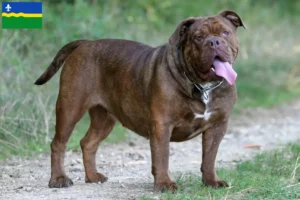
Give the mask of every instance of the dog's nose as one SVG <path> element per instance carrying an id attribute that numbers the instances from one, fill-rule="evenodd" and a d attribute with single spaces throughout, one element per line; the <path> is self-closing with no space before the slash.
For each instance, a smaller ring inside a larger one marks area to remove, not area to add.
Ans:
<path id="1" fill-rule="evenodd" d="M 207 40 L 208 45 L 212 48 L 216 48 L 221 44 L 221 40 L 219 38 L 215 37 L 208 38 L 208 42 Z"/>

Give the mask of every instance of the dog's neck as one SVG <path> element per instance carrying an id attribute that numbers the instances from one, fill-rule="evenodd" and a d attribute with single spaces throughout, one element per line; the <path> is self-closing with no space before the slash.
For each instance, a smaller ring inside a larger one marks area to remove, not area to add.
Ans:
<path id="1" fill-rule="evenodd" d="M 169 46 L 168 48 L 172 53 L 171 52 L 172 57 L 168 58 L 169 66 L 177 66 L 175 67 L 169 67 L 170 70 L 175 79 L 181 87 L 181 91 L 191 98 L 196 99 L 203 101 L 203 100 L 208 99 L 208 92 L 215 89 L 220 86 L 223 82 L 223 80 L 221 81 L 216 82 L 216 81 L 205 83 L 207 84 L 200 84 L 195 82 L 191 77 L 191 72 L 188 71 L 187 68 L 186 62 L 183 55 L 182 56 L 183 51 L 180 46 L 175 49 L 171 45 L 167 45 Z M 176 65 L 171 65 L 169 64 L 173 63 Z"/>
<path id="2" fill-rule="evenodd" d="M 194 92 L 196 89 L 201 95 L 203 100 L 207 100 L 209 98 L 208 96 L 209 92 L 219 87 L 224 82 L 224 78 L 222 81 L 216 82 L 209 82 L 205 84 L 203 84 L 193 83 L 193 84 L 195 88 Z M 196 92 L 193 95 L 194 97 L 197 92 Z"/>

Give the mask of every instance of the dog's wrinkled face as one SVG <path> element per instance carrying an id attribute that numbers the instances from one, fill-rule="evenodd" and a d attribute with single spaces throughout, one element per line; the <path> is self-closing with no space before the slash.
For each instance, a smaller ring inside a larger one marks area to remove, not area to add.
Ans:
<path id="1" fill-rule="evenodd" d="M 209 17 L 189 18 L 183 21 L 178 27 L 170 39 L 170 44 L 176 46 L 180 52 L 180 54 L 183 58 L 186 69 L 195 82 L 202 83 L 214 80 L 224 78 L 231 84 L 233 83 L 236 77 L 236 74 L 232 68 L 232 66 L 238 54 L 238 40 L 236 34 L 237 27 L 244 26 L 239 15 L 232 11 L 224 11 L 215 16 Z"/>

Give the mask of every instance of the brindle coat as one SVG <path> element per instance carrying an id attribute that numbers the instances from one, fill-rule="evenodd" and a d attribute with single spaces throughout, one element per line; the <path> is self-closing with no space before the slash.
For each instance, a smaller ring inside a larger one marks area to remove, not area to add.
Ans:
<path id="1" fill-rule="evenodd" d="M 104 39 L 93 41 L 81 40 L 72 42 L 66 45 L 59 51 L 49 67 L 34 84 L 40 85 L 46 83 L 58 70 L 64 64 L 61 75 L 59 93 L 56 106 L 56 133 L 51 145 L 51 176 L 48 187 L 67 187 L 73 184 L 66 174 L 64 168 L 64 154 L 67 142 L 75 125 L 88 110 L 91 120 L 90 127 L 86 135 L 80 142 L 83 154 L 83 158 L 86 176 L 86 182 L 103 182 L 108 179 L 102 174 L 97 172 L 95 161 L 95 155 L 100 142 L 108 136 L 117 120 L 124 126 L 142 136 L 150 139 L 152 158 L 152 173 L 155 180 L 154 189 L 162 191 L 166 189 L 173 191 L 177 189 L 177 185 L 169 177 L 168 173 L 169 141 L 178 142 L 188 140 L 202 133 L 202 148 L 203 148 L 201 169 L 203 182 L 209 186 L 216 187 L 229 186 L 226 182 L 218 178 L 215 172 L 215 159 L 219 145 L 226 131 L 229 116 L 237 97 L 235 85 L 231 86 L 225 81 L 217 88 L 210 91 L 208 99 L 204 99 L 193 83 L 204 84 L 214 83 L 220 80 L 211 70 L 213 60 L 217 57 L 221 60 L 233 63 L 238 53 L 238 42 L 236 34 L 236 28 L 243 25 L 239 15 L 232 11 L 224 11 L 215 16 L 209 17 L 188 18 L 181 23 L 170 38 L 169 43 L 155 48 L 134 41 L 111 39 Z"/>

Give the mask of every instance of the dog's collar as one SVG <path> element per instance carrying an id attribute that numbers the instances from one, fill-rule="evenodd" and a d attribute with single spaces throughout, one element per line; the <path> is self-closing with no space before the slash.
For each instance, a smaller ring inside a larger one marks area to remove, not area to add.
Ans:
<path id="1" fill-rule="evenodd" d="M 198 83 L 196 83 L 190 80 L 184 71 L 184 74 L 186 77 L 194 86 L 203 96 L 203 97 L 206 101 L 208 98 L 208 91 L 214 90 L 215 89 L 221 85 L 224 81 L 224 79 L 221 79 L 223 80 L 218 82 L 214 85 L 206 87 Z"/>
<path id="2" fill-rule="evenodd" d="M 196 83 L 189 78 L 186 74 L 184 66 L 181 66 L 183 71 L 184 75 L 190 83 L 192 83 L 195 88 L 199 91 L 205 100 L 209 99 L 208 98 L 208 91 L 210 91 L 215 89 L 221 85 L 224 81 L 224 79 L 221 79 L 223 80 L 218 82 L 214 85 L 210 86 L 207 87 L 202 85 L 198 83 Z M 185 66 L 186 64 L 186 62 L 183 56 L 180 56 L 181 53 L 182 55 L 181 46 L 178 46 L 177 49 L 177 56 L 179 60 L 179 64 L 180 62 L 181 57 Z"/>

